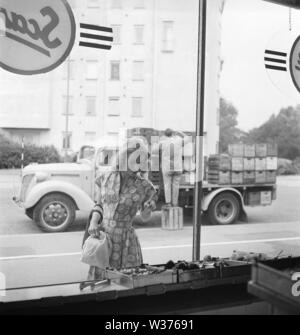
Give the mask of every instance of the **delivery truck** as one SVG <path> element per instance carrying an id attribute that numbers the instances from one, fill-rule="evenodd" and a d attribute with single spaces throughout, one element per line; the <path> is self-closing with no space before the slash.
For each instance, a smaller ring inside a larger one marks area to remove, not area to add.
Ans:
<path id="1" fill-rule="evenodd" d="M 97 195 L 97 188 L 95 184 L 95 178 L 100 174 L 110 169 L 117 154 L 120 144 L 117 139 L 110 137 L 104 137 L 97 142 L 83 145 L 78 154 L 76 162 L 70 163 L 44 164 L 31 164 L 23 169 L 21 186 L 19 195 L 14 197 L 14 201 L 25 210 L 26 215 L 33 220 L 43 230 L 47 232 L 59 232 L 67 230 L 74 223 L 76 216 L 76 211 L 89 211 L 93 208 Z M 212 155 L 206 158 L 203 188 L 202 210 L 208 217 L 210 223 L 216 225 L 233 224 L 246 215 L 245 206 L 269 206 L 276 198 L 276 171 L 277 159 L 274 145 L 266 144 L 246 145 L 239 143 L 229 146 L 228 154 L 222 155 Z M 179 196 L 179 205 L 187 211 L 191 211 L 194 205 L 195 165 L 194 149 L 192 149 L 184 160 Z M 158 211 L 164 202 L 163 182 L 160 169 L 156 171 L 149 171 L 147 176 L 155 186 L 159 194 Z M 135 128 L 128 131 L 127 136 L 142 136 L 147 142 L 153 136 L 161 135 L 159 131 L 147 128 Z M 178 132 L 183 138 L 194 139 L 194 134 Z"/>

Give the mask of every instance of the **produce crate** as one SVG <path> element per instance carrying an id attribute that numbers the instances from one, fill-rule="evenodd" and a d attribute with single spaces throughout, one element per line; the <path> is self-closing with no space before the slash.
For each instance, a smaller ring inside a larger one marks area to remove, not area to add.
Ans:
<path id="1" fill-rule="evenodd" d="M 222 185 L 229 185 L 231 180 L 231 175 L 230 171 L 220 171 L 219 174 L 219 184 Z"/>
<path id="2" fill-rule="evenodd" d="M 267 157 L 266 162 L 266 169 L 269 170 L 277 170 L 278 166 L 278 158 L 276 157 Z"/>
<path id="3" fill-rule="evenodd" d="M 206 268 L 206 269 L 186 270 L 178 270 L 178 281 L 179 283 L 188 282 L 199 280 L 211 280 L 218 279 L 221 277 L 220 272 L 220 268 Z"/>
<path id="4" fill-rule="evenodd" d="M 255 170 L 257 171 L 261 171 L 266 170 L 266 158 L 255 158 Z"/>
<path id="5" fill-rule="evenodd" d="M 266 171 L 255 171 L 255 183 L 259 184 L 264 183 L 266 183 Z"/>
<path id="6" fill-rule="evenodd" d="M 267 155 L 267 144 L 257 144 L 255 145 L 256 157 L 266 157 Z"/>
<path id="7" fill-rule="evenodd" d="M 300 272 L 300 257 L 289 257 L 280 259 L 258 262 L 252 265 L 252 273 L 251 280 L 248 286 L 248 289 L 251 294 L 257 295 L 260 299 L 266 300 L 274 306 L 276 306 L 280 309 L 290 313 L 294 311 L 298 314 L 300 313 L 300 298 L 293 293 L 293 287 L 296 282 L 291 279 L 294 273 Z"/>
<path id="8" fill-rule="evenodd" d="M 267 156 L 278 156 L 278 145 L 274 143 L 268 143 L 267 146 Z"/>
<path id="9" fill-rule="evenodd" d="M 254 171 L 255 169 L 255 158 L 244 158 L 244 171 Z"/>
<path id="10" fill-rule="evenodd" d="M 231 156 L 236 157 L 243 157 L 244 155 L 244 144 L 240 143 L 236 144 L 230 144 L 228 147 L 228 151 Z"/>
<path id="11" fill-rule="evenodd" d="M 244 159 L 241 157 L 232 157 L 231 162 L 231 170 L 234 171 L 243 171 L 244 169 Z"/>
<path id="12" fill-rule="evenodd" d="M 245 144 L 244 147 L 244 157 L 251 158 L 255 157 L 255 145 Z"/>
<path id="13" fill-rule="evenodd" d="M 251 277 L 251 264 L 246 262 L 240 261 L 229 260 L 225 260 L 225 266 L 221 266 L 221 277 L 224 278 L 230 278 L 240 276 L 249 276 L 249 280 Z"/>
<path id="14" fill-rule="evenodd" d="M 157 273 L 141 275 L 132 274 L 132 275 L 125 274 L 119 271 L 113 270 L 107 270 L 107 277 L 114 282 L 120 285 L 125 286 L 129 288 L 135 288 L 155 285 L 162 284 L 173 284 L 177 283 L 177 274 L 175 270 L 165 270 L 161 273 Z"/>
<path id="15" fill-rule="evenodd" d="M 266 174 L 266 182 L 269 183 L 274 183 L 275 185 L 277 176 L 277 171 L 267 171 Z"/>
<path id="16" fill-rule="evenodd" d="M 243 184 L 243 178 L 244 174 L 245 173 L 241 172 L 232 171 L 231 174 L 231 183 L 234 184 Z"/>
<path id="17" fill-rule="evenodd" d="M 255 182 L 255 171 L 244 171 L 244 181 L 243 179 L 244 184 L 254 184 Z"/>
<path id="18" fill-rule="evenodd" d="M 223 155 L 213 155 L 209 156 L 208 162 L 208 166 L 212 169 L 223 170 L 230 170 L 231 168 L 231 160 L 229 155 L 221 154 Z"/>

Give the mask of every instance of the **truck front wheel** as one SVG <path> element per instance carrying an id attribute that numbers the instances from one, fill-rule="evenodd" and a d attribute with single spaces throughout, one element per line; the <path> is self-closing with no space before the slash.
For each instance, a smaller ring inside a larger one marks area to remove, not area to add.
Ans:
<path id="1" fill-rule="evenodd" d="M 33 219 L 41 229 L 47 232 L 60 232 L 64 231 L 74 222 L 76 214 L 76 208 L 74 203 L 72 199 L 65 195 L 57 193 L 54 193 L 47 195 L 38 202 L 33 211 Z"/>
<path id="2" fill-rule="evenodd" d="M 235 223 L 238 219 L 240 214 L 241 208 L 240 203 L 236 196 L 229 192 L 225 192 L 216 196 L 212 201 L 209 207 L 208 211 L 208 215 L 210 223 L 217 225 L 222 225 L 231 224 Z"/>

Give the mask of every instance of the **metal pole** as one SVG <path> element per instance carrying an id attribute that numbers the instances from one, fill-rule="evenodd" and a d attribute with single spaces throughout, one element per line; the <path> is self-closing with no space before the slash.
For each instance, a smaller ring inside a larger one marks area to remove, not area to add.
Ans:
<path id="1" fill-rule="evenodd" d="M 65 128 L 65 143 L 68 143 L 69 122 L 69 109 L 70 105 L 69 101 L 70 97 L 70 59 L 68 59 L 67 62 L 67 90 L 66 105 L 66 109 Z M 67 158 L 68 152 L 68 148 L 64 148 L 65 150 L 65 161 Z"/>
<path id="2" fill-rule="evenodd" d="M 199 0 L 199 14 L 198 37 L 198 58 L 197 81 L 197 94 L 196 127 L 196 181 L 194 193 L 194 213 L 193 246 L 193 260 L 200 260 L 201 229 L 202 220 L 201 216 L 202 212 L 203 184 L 203 149 L 204 127 L 204 107 L 205 85 L 205 64 L 206 42 L 206 20 L 207 0 Z"/>

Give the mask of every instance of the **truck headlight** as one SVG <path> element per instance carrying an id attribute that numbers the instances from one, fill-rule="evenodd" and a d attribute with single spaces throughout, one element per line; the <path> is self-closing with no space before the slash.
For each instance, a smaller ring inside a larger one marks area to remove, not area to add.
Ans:
<path id="1" fill-rule="evenodd" d="M 35 174 L 36 182 L 42 182 L 46 180 L 47 180 L 48 176 L 47 173 L 42 172 L 38 172 L 36 173 Z"/>

